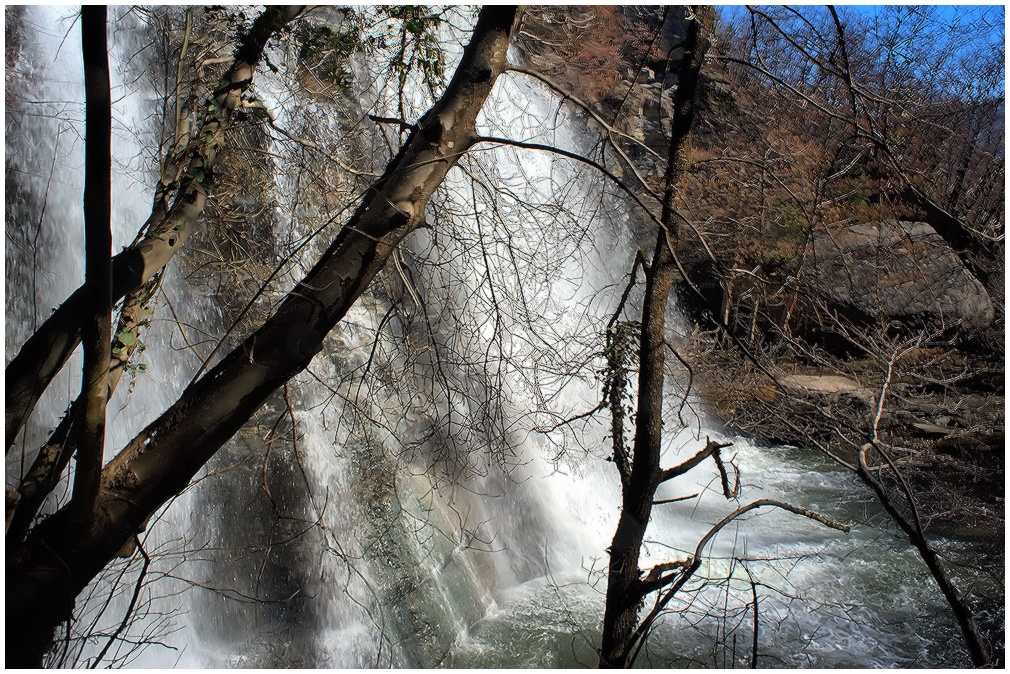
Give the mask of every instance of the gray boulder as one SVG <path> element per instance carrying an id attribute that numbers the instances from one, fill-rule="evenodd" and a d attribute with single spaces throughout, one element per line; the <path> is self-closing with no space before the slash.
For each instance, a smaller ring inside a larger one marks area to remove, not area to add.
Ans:
<path id="1" fill-rule="evenodd" d="M 886 220 L 878 222 L 815 229 L 805 252 L 803 272 L 808 287 L 834 303 L 855 308 L 865 314 L 880 319 L 925 316 L 942 319 L 948 324 L 960 323 L 964 328 L 979 328 L 988 325 L 994 318 L 993 305 L 985 289 L 967 270 L 955 253 L 927 223 Z"/>

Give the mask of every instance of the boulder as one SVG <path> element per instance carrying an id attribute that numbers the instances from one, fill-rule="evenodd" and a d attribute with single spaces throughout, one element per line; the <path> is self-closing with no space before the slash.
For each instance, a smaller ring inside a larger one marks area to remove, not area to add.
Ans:
<path id="1" fill-rule="evenodd" d="M 804 393 L 813 393 L 825 395 L 838 394 L 846 394 L 854 396 L 869 404 L 873 404 L 875 392 L 863 386 L 858 382 L 850 378 L 839 375 L 813 374 L 791 374 L 778 377 L 778 382 L 788 389 Z"/>
<path id="2" fill-rule="evenodd" d="M 885 221 L 815 229 L 805 252 L 803 272 L 808 287 L 835 304 L 854 308 L 871 317 L 884 320 L 924 316 L 945 321 L 948 325 L 958 323 L 967 328 L 979 328 L 988 325 L 994 318 L 993 305 L 985 289 L 967 270 L 955 253 L 929 225 L 923 222 Z"/>

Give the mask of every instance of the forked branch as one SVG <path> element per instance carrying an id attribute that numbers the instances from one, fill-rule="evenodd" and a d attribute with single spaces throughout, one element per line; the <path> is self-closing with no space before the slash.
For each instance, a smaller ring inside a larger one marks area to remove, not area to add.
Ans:
<path id="1" fill-rule="evenodd" d="M 699 569 L 704 559 L 703 554 L 705 548 L 722 529 L 748 512 L 765 507 L 780 508 L 818 522 L 833 529 L 847 533 L 851 531 L 849 527 L 819 513 L 775 499 L 758 499 L 733 511 L 717 523 L 700 540 L 688 565 L 660 577 L 650 584 L 642 596 L 654 591 L 667 588 L 658 598 L 652 610 L 640 623 L 633 634 L 631 645 L 634 649 L 627 663 L 629 667 L 634 663 L 648 634 L 669 603 Z"/>
<path id="2" fill-rule="evenodd" d="M 715 455 L 723 448 L 731 446 L 733 443 L 720 443 L 707 438 L 706 446 L 696 454 L 680 465 L 664 470 L 661 477 L 661 482 L 665 482 L 687 473 L 706 459 L 711 456 Z M 717 459 L 717 463 L 720 467 L 720 471 L 724 474 L 725 470 L 720 460 Z"/>

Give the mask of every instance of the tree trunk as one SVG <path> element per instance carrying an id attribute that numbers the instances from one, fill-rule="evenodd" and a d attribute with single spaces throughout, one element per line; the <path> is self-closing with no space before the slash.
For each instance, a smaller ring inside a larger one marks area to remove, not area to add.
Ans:
<path id="1" fill-rule="evenodd" d="M 141 241 L 115 256 L 112 262 L 112 302 L 117 301 L 144 283 L 168 263 L 189 237 L 206 204 L 209 167 L 213 166 L 224 147 L 224 133 L 234 109 L 240 106 L 242 97 L 251 85 L 255 67 L 269 39 L 301 11 L 302 7 L 267 7 L 239 43 L 235 60 L 206 106 L 200 133 L 192 142 L 185 141 L 183 147 L 173 146 L 166 155 L 165 162 L 171 162 L 170 157 L 182 154 L 179 180 L 159 187 L 159 195 L 177 189 L 171 208 L 161 198 L 143 228 L 148 231 Z M 5 436 L 7 452 L 44 391 L 72 354 L 81 340 L 81 328 L 89 312 L 89 299 L 86 288 L 81 286 L 28 339 L 5 369 Z"/>
<path id="2" fill-rule="evenodd" d="M 6 542 L 8 546 L 15 545 L 23 539 L 50 492 L 56 487 L 77 446 L 80 427 L 81 400 L 80 396 L 68 409 L 64 417 L 39 450 L 32 465 L 8 500 L 6 518 L 7 525 Z M 134 339 L 127 344 L 120 340 L 120 336 L 126 333 L 138 335 L 146 318 L 145 310 L 159 287 L 159 279 L 155 278 L 140 288 L 131 292 L 125 300 L 114 334 L 113 344 L 116 348 L 106 360 L 108 372 L 107 381 L 108 398 L 112 396 L 139 344 L 140 339 Z"/>
<path id="3" fill-rule="evenodd" d="M 996 261 L 1004 255 L 998 243 L 973 233 L 965 223 L 938 205 L 921 190 L 910 183 L 900 194 L 902 199 L 922 210 L 924 219 L 933 229 L 951 248 L 968 270 L 988 291 L 991 287 L 992 276 L 999 268 Z"/>
<path id="4" fill-rule="evenodd" d="M 713 7 L 693 7 L 694 19 L 690 23 L 677 91 L 665 183 L 662 223 L 646 282 L 639 361 L 639 390 L 631 473 L 627 486 L 623 488 L 622 511 L 611 547 L 605 612 L 599 663 L 601 667 L 625 667 L 630 665 L 629 658 L 641 603 L 645 593 L 639 566 L 641 548 L 649 522 L 655 493 L 663 478 L 660 463 L 665 354 L 665 316 L 676 268 L 673 256 L 678 240 L 678 221 L 674 206 L 680 192 L 690 153 L 690 132 L 694 114 L 694 102 L 700 70 L 708 44 L 714 18 Z"/>
<path id="5" fill-rule="evenodd" d="M 83 412 L 71 504 L 83 526 L 90 527 L 99 489 L 104 451 L 109 355 L 111 347 L 111 257 L 112 243 L 111 220 L 111 194 L 112 160 L 111 152 L 112 110 L 107 47 L 107 8 L 103 6 L 83 6 L 81 12 L 82 45 L 86 91 L 84 208 L 86 273 L 85 291 L 89 299 L 90 314 L 83 326 L 84 359 L 82 380 Z"/>
<path id="6" fill-rule="evenodd" d="M 451 167 L 476 139 L 475 119 L 506 63 L 506 55 L 518 13 L 515 7 L 494 6 L 483 9 L 456 72 L 440 100 L 421 118 L 400 152 L 311 272 L 290 292 L 272 317 L 208 373 L 189 387 L 170 409 L 146 428 L 103 470 L 96 525 L 90 532 L 76 527 L 65 508 L 34 528 L 12 559 L 8 550 L 7 585 L 7 665 L 20 666 L 37 664 L 51 641 L 54 627 L 70 615 L 76 596 L 159 507 L 186 487 L 198 470 L 250 417 L 274 391 L 307 366 L 322 347 L 323 340 L 367 286 L 403 238 L 422 223 L 426 204 Z"/>

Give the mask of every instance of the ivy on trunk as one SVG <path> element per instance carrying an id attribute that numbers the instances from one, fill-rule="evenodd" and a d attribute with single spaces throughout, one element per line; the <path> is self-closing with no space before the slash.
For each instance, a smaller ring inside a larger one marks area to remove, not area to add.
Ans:
<path id="1" fill-rule="evenodd" d="M 477 140 L 476 119 L 499 74 L 505 69 L 507 51 L 520 12 L 513 5 L 483 8 L 457 70 L 440 99 L 420 120 L 381 178 L 371 187 L 362 204 L 306 277 L 286 297 L 272 317 L 212 369 L 186 389 L 177 402 L 129 443 L 102 471 L 94 527 L 82 529 L 65 508 L 31 529 L 23 544 L 7 551 L 7 624 L 8 664 L 18 666 L 38 665 L 58 624 L 70 617 L 76 597 L 163 504 L 184 489 L 196 473 L 278 388 L 310 364 L 328 334 L 363 292 L 405 236 L 423 224 L 426 204 L 458 159 Z"/>
<path id="2" fill-rule="evenodd" d="M 681 62 L 664 187 L 663 212 L 651 263 L 645 270 L 646 285 L 641 324 L 636 426 L 629 466 L 622 473 L 622 510 L 611 547 L 603 631 L 599 662 L 601 667 L 629 667 L 641 603 L 647 592 L 639 564 L 642 545 L 649 522 L 656 490 L 667 477 L 660 465 L 665 354 L 665 315 L 677 268 L 674 253 L 678 240 L 679 225 L 674 207 L 682 191 L 682 181 L 688 165 L 695 99 L 700 71 L 713 27 L 714 8 L 708 6 L 690 8 L 693 15 L 684 45 L 685 57 Z"/>

